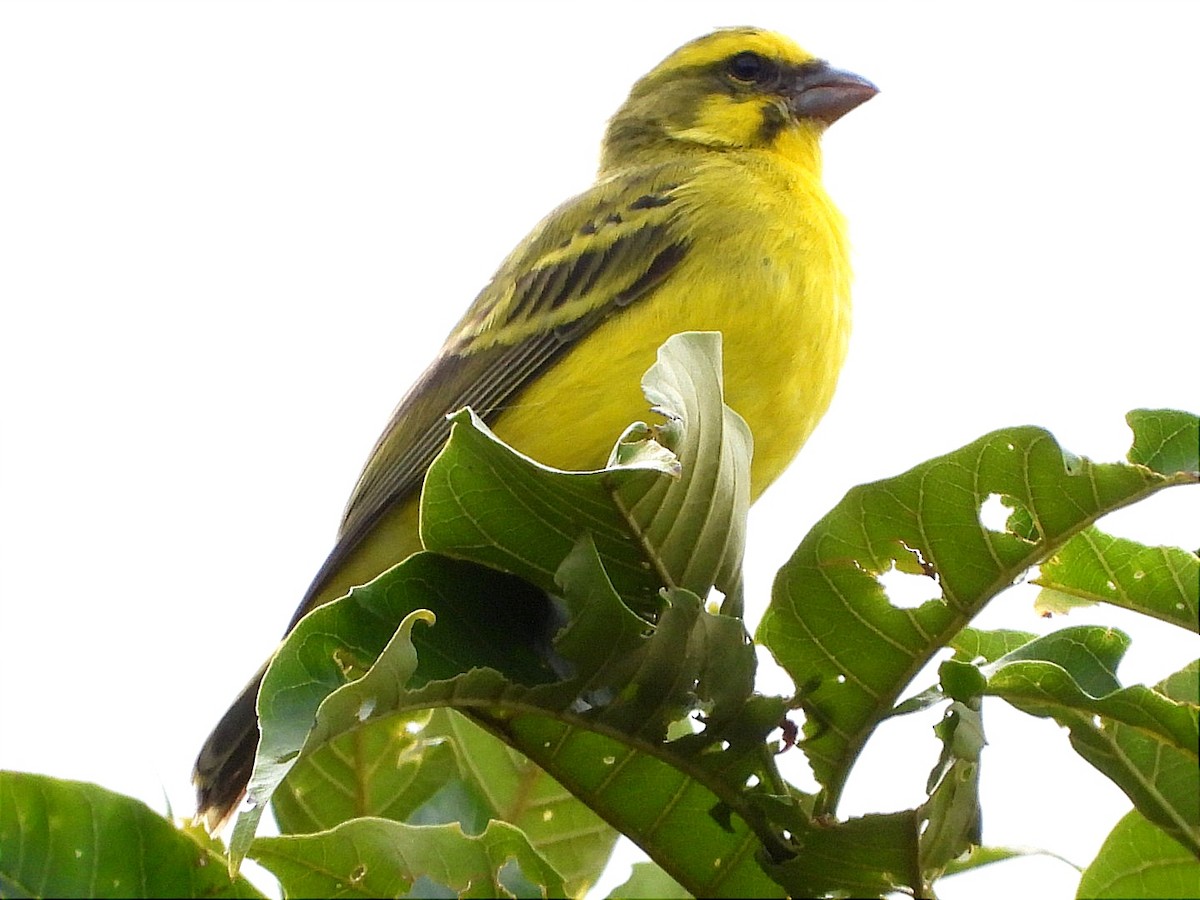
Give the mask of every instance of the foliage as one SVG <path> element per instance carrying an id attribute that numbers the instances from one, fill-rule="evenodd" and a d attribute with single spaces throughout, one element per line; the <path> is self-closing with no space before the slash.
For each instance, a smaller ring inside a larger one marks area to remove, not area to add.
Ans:
<path id="1" fill-rule="evenodd" d="M 18 773 L 0 773 L 0 895 L 256 896 L 233 871 L 246 855 L 272 870 L 288 895 L 581 896 L 598 877 L 620 831 L 651 856 L 613 896 L 878 896 L 895 890 L 929 897 L 939 876 L 1009 857 L 1018 851 L 980 847 L 979 781 L 984 742 L 982 697 L 991 696 L 1066 726 L 1077 753 L 1126 792 L 1134 806 L 1084 875 L 1081 891 L 1099 896 L 1166 895 L 1200 879 L 1197 663 L 1153 686 L 1121 684 L 1115 672 L 1129 639 L 1113 629 L 1076 625 L 1045 636 L 975 630 L 970 624 L 989 601 L 1036 566 L 1046 603 L 1111 602 L 1195 632 L 1200 574 L 1195 553 L 1114 539 L 1094 527 L 1098 517 L 1167 488 L 1197 483 L 1200 430 L 1196 416 L 1165 410 L 1131 412 L 1134 440 L 1127 464 L 1099 464 L 1068 454 L 1042 429 L 1000 430 L 892 479 L 857 487 L 810 532 L 778 575 L 756 642 L 770 651 L 798 687 L 791 697 L 756 692 L 754 643 L 741 624 L 741 565 L 751 440 L 743 422 L 722 403 L 718 336 L 689 334 L 668 341 L 644 385 L 666 424 L 632 426 L 600 473 L 561 473 L 544 468 L 501 445 L 467 410 L 455 416 L 451 440 L 429 471 L 422 500 L 423 552 L 304 619 L 278 652 L 263 683 L 261 744 L 246 808 L 233 829 L 227 866 L 215 843 L 100 788 Z M 928 799 L 913 809 L 839 820 L 838 802 L 854 763 L 882 720 L 938 705 L 942 755 L 928 777 Z M 927 580 L 937 596 L 912 609 L 893 605 L 879 579 L 894 570 Z M 820 792 L 807 794 L 780 777 L 774 755 L 795 739 L 813 768 Z M 996 496 L 1011 510 L 1002 530 L 982 524 L 981 508 Z M 257 839 L 254 830 L 270 799 L 283 836 Z M 912 680 L 946 647 L 936 686 L 913 690 Z"/>

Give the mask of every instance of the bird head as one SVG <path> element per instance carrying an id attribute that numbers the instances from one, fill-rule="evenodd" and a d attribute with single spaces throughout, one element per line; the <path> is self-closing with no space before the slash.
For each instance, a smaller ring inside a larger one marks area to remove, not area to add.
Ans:
<path id="1" fill-rule="evenodd" d="M 859 76 L 833 68 L 781 35 L 749 27 L 719 30 L 683 45 L 636 83 L 627 100 L 611 120 L 604 142 L 602 172 L 689 150 L 760 149 L 800 158 L 815 156 L 818 137 L 829 125 L 877 93 L 877 87 Z"/>

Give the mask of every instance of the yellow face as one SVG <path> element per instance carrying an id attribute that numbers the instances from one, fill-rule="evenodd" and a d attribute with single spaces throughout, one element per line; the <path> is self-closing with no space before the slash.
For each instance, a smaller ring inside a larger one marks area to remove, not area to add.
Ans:
<path id="1" fill-rule="evenodd" d="M 610 169 L 661 148 L 677 153 L 686 145 L 699 149 L 781 149 L 800 133 L 814 142 L 827 125 L 877 92 L 865 79 L 833 69 L 782 35 L 741 27 L 716 32 L 682 46 L 635 85 L 628 100 L 612 120 L 605 145 L 603 169 Z"/>

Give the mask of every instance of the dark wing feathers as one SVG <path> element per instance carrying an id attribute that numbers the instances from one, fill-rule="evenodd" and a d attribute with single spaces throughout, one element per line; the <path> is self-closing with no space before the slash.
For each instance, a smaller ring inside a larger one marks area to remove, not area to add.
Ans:
<path id="1" fill-rule="evenodd" d="M 650 294 L 686 254 L 687 243 L 674 219 L 672 190 L 678 185 L 663 182 L 662 171 L 652 171 L 622 182 L 603 184 L 554 211 L 506 261 L 463 318 L 447 346 L 400 403 L 376 445 L 348 504 L 335 548 L 318 573 L 296 615 L 297 620 L 384 514 L 419 490 L 427 468 L 450 434 L 446 414 L 468 405 L 488 424 L 527 386 L 610 314 Z M 616 198 L 632 196 L 638 198 L 622 207 Z M 552 327 L 534 327 L 544 318 Z"/>

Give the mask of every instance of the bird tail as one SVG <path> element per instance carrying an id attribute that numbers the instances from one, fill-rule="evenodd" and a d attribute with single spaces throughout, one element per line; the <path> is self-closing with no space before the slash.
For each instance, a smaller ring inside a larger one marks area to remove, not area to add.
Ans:
<path id="1" fill-rule="evenodd" d="M 193 772 L 193 780 L 197 794 L 197 817 L 202 819 L 210 832 L 214 832 L 226 823 L 244 796 L 253 766 L 259 738 L 256 698 L 266 669 L 265 664 L 245 687 L 209 735 L 198 755 Z"/>

